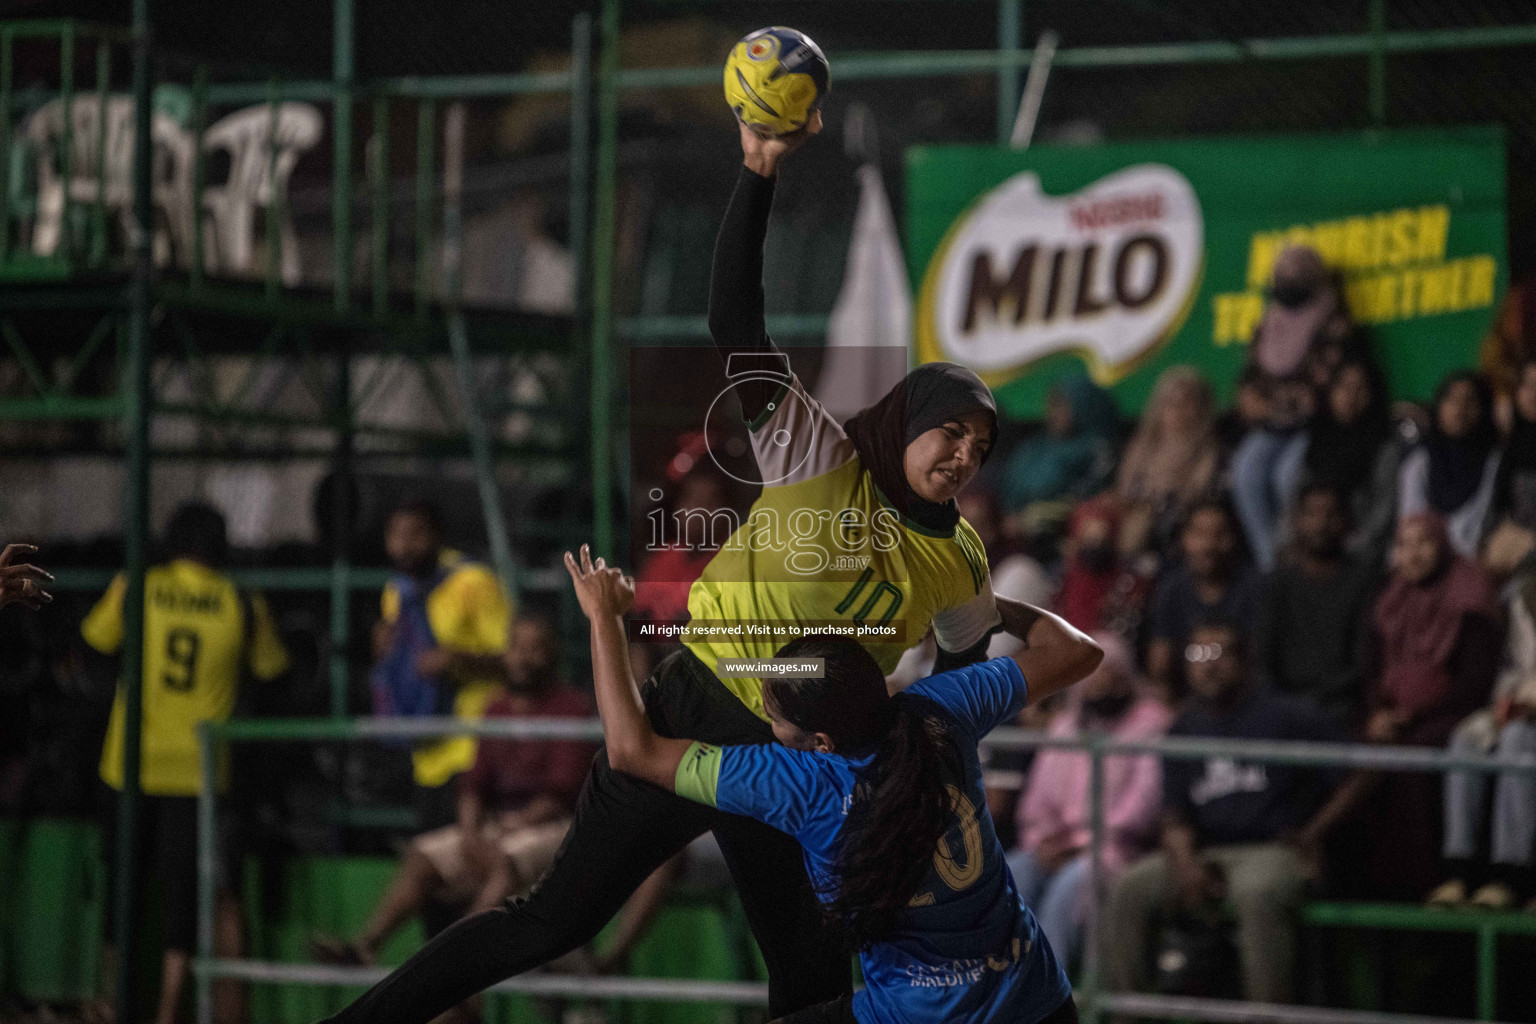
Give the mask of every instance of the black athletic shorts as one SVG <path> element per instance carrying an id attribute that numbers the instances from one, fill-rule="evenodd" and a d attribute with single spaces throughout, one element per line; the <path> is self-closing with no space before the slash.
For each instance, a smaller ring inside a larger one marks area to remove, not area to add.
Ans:
<path id="1" fill-rule="evenodd" d="M 195 797 L 141 795 L 138 803 L 137 842 L 139 878 L 136 882 L 141 893 L 152 876 L 159 883 L 164 944 L 168 950 L 192 953 L 196 945 L 197 844 L 197 801 Z M 102 803 L 101 854 L 108 867 L 113 898 L 108 900 L 106 936 L 109 942 L 115 938 L 117 902 L 115 872 L 119 792 L 109 789 Z"/>

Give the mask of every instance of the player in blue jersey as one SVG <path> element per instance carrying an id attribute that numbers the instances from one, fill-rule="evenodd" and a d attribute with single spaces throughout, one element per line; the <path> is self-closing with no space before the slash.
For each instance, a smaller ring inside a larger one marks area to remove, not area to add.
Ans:
<path id="1" fill-rule="evenodd" d="M 986 807 L 977 752 L 977 740 L 1025 706 L 1082 679 L 1096 667 L 1103 653 L 1091 639 L 1051 613 L 1009 601 L 1003 626 L 1026 643 L 1018 654 L 935 675 L 892 697 L 875 659 L 855 640 L 818 635 L 790 641 L 778 658 L 821 658 L 825 667 L 821 678 L 768 676 L 763 695 L 778 744 L 717 746 L 655 734 L 627 659 L 623 616 L 633 601 L 633 582 L 582 547 L 580 559 L 565 557 L 581 606 L 591 622 L 595 686 L 611 767 L 707 805 L 760 820 L 798 839 L 822 904 L 857 941 L 866 987 L 859 993 L 780 1018 L 783 1024 L 929 1024 L 933 1022 L 1055 1024 L 1077 1020 L 1069 983 L 1034 917 L 1018 895 Z"/>

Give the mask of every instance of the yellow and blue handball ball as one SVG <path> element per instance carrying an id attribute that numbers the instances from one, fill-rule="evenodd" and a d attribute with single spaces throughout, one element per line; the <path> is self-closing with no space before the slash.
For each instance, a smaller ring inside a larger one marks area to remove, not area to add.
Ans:
<path id="1" fill-rule="evenodd" d="M 796 131 L 804 126 L 829 89 L 829 65 L 820 48 L 803 32 L 787 27 L 769 27 L 750 33 L 734 46 L 727 60 L 724 75 L 724 90 L 728 104 L 740 121 L 764 134 L 781 135 Z"/>

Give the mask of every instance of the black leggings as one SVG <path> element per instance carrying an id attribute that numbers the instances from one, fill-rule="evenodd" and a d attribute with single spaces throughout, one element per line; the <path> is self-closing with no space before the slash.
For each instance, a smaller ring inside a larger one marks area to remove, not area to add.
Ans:
<path id="1" fill-rule="evenodd" d="M 770 1016 L 777 1017 L 851 992 L 850 947 L 825 921 L 806 875 L 801 849 L 794 839 L 757 821 L 710 809 L 611 768 L 601 750 L 594 760 L 576 809 L 575 822 L 550 872 L 530 895 L 458 922 L 331 1020 L 340 1024 L 422 1024 L 491 984 L 548 962 L 594 938 L 645 878 L 703 832 L 713 831 L 731 871 L 748 920 L 768 967 Z M 696 657 L 684 650 L 666 658 L 641 690 L 650 721 L 660 735 L 719 743 L 773 743 L 772 730 L 729 693 Z"/>
<path id="2" fill-rule="evenodd" d="M 800 1010 L 777 1019 L 771 1024 L 859 1024 L 851 1009 L 852 997 L 845 995 L 837 999 Z M 1073 998 L 1069 995 L 1063 1003 L 1035 1024 L 1077 1024 L 1079 1017 Z"/>

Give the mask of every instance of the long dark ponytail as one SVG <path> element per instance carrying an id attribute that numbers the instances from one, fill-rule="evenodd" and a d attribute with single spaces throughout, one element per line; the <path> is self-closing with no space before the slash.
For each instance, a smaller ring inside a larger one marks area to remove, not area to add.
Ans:
<path id="1" fill-rule="evenodd" d="M 824 678 L 771 678 L 765 685 L 764 696 L 771 713 L 807 732 L 828 734 L 838 752 L 856 757 L 874 750 L 875 756 L 862 775 L 839 842 L 836 882 L 823 896 L 827 913 L 847 931 L 859 949 L 889 937 L 932 866 L 938 845 L 954 820 L 948 786 L 960 778 L 958 754 L 945 726 L 921 698 L 888 695 L 883 673 L 865 647 L 843 638 L 813 636 L 790 642 L 777 654 L 782 658 L 824 658 Z"/>

